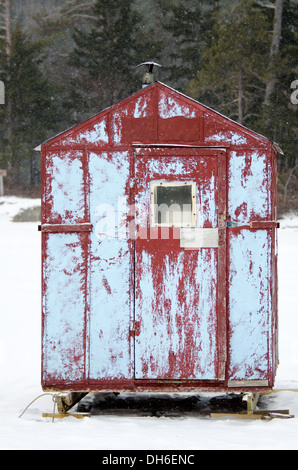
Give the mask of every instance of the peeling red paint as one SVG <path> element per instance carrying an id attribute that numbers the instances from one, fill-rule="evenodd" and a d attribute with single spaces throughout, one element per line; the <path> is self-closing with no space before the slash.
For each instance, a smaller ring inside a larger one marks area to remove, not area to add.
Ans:
<path id="1" fill-rule="evenodd" d="M 103 284 L 108 294 L 111 294 L 111 288 L 106 278 L 104 276 L 103 279 Z"/>
<path id="2" fill-rule="evenodd" d="M 234 381 L 259 381 L 265 387 L 273 386 L 278 361 L 276 345 L 277 327 L 277 259 L 275 251 L 277 190 L 277 165 L 276 152 L 269 140 L 236 123 L 203 105 L 157 82 L 77 126 L 62 133 L 42 145 L 42 223 L 41 227 L 43 258 L 43 360 L 42 383 L 44 389 L 68 390 L 232 390 Z M 202 229 L 217 230 L 218 244 L 212 247 L 192 246 L 185 248 L 182 243 L 183 227 L 153 227 L 151 208 L 151 184 L 157 181 L 168 183 L 186 182 L 195 186 L 196 210 L 191 233 L 200 238 Z M 97 210 L 99 204 L 119 204 L 118 197 L 128 209 L 124 214 L 117 206 L 113 215 L 121 221 L 108 240 L 99 239 L 96 225 L 103 221 Z"/>

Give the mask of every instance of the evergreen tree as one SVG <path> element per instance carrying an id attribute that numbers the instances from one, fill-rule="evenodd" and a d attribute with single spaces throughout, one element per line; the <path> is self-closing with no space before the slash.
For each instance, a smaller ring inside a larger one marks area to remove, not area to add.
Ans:
<path id="1" fill-rule="evenodd" d="M 189 94 L 224 113 L 241 123 L 252 126 L 258 116 L 263 99 L 265 87 L 265 76 L 269 60 L 268 47 L 270 24 L 266 13 L 254 7 L 254 1 L 240 0 L 235 8 L 228 7 L 217 14 L 214 30 L 214 39 L 210 47 L 205 48 L 202 55 L 202 63 L 195 79 L 190 82 L 187 90 Z"/>
<path id="2" fill-rule="evenodd" d="M 297 152 L 298 137 L 297 128 L 297 117 L 298 107 L 293 105 L 290 99 L 291 91 L 291 84 L 297 77 L 298 35 L 297 31 L 298 15 L 297 4 L 293 1 L 288 0 L 283 3 L 282 19 L 280 19 L 281 27 L 278 47 L 274 54 L 271 54 L 271 59 L 266 78 L 266 90 L 263 109 L 259 122 L 259 129 L 270 138 L 278 142 L 285 153 L 285 157 L 280 159 L 280 169 L 294 166 L 298 157 Z M 276 13 L 270 11 L 270 19 L 273 25 L 276 23 Z M 274 46 L 274 29 L 273 28 L 272 41 Z"/>
<path id="3" fill-rule="evenodd" d="M 146 29 L 145 22 L 135 10 L 131 0 L 97 0 L 92 10 L 92 14 L 95 18 L 94 24 L 90 30 L 84 31 L 76 28 L 73 35 L 75 46 L 71 54 L 70 64 L 75 67 L 76 71 L 72 96 L 72 102 L 77 109 L 85 111 L 85 116 L 95 113 L 121 99 L 140 88 L 140 77 L 136 78 L 135 68 L 139 63 L 156 57 L 159 46 L 158 42 L 146 40 Z"/>
<path id="4" fill-rule="evenodd" d="M 202 51 L 204 47 L 209 46 L 212 36 L 212 28 L 214 21 L 213 13 L 218 10 L 219 1 L 203 0 L 199 2 L 196 0 L 157 0 L 161 10 L 163 19 L 162 24 L 169 34 L 168 41 L 171 42 L 171 50 L 169 56 L 170 60 L 166 62 L 166 67 L 169 73 L 168 80 L 172 86 L 184 92 L 187 84 L 196 77 L 197 72 L 200 68 Z"/>
<path id="5" fill-rule="evenodd" d="M 283 2 L 279 0 L 271 3 L 251 0 L 238 0 L 234 8 L 221 9 L 217 16 L 214 31 L 214 39 L 210 47 L 205 49 L 202 56 L 202 63 L 195 79 L 190 82 L 186 92 L 190 95 L 278 143 L 285 154 L 279 157 L 280 183 L 281 191 L 286 184 L 290 195 L 289 177 L 293 182 L 297 173 L 297 146 L 298 142 L 297 123 L 297 105 L 290 104 L 291 84 L 297 77 L 297 57 L 298 53 L 297 32 L 297 5 L 295 1 L 287 0 Z M 291 168 L 295 168 L 294 174 Z"/>
<path id="6" fill-rule="evenodd" d="M 297 2 L 289 0 L 285 0 L 283 6 L 283 11 L 281 25 L 280 42 L 278 50 L 268 72 L 268 78 L 273 81 L 274 86 L 268 100 L 264 99 L 263 113 L 260 118 L 259 125 L 260 131 L 279 144 L 284 153 L 279 159 L 279 181 L 280 201 L 279 205 L 281 210 L 287 210 L 290 208 L 297 208 L 298 180 L 298 156 L 297 152 L 298 144 L 298 131 L 297 124 L 298 106 L 292 103 L 290 98 L 292 93 L 291 84 L 297 77 L 298 36 L 297 29 L 298 17 Z M 274 22 L 274 10 L 271 14 L 271 21 Z"/>
<path id="7" fill-rule="evenodd" d="M 57 121 L 59 120 L 58 107 L 54 99 L 53 90 L 46 78 L 42 69 L 43 58 L 42 51 L 43 47 L 41 41 L 32 41 L 22 30 L 19 25 L 12 33 L 11 50 L 8 56 L 3 46 L 0 52 L 0 66 L 3 71 L 2 79 L 5 83 L 5 106 L 1 107 L 0 118 L 2 122 L 1 131 L 1 142 L 0 157 L 1 165 L 7 165 L 9 172 L 9 182 L 16 184 L 20 183 L 20 171 L 22 167 L 28 167 L 31 172 L 31 184 L 35 181 L 32 164 L 34 153 L 33 149 L 44 139 L 50 135 L 57 127 Z"/>

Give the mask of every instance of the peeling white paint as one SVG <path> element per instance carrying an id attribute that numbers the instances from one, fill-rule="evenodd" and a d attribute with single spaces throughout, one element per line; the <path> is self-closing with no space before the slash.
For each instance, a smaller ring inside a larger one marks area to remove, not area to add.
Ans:
<path id="1" fill-rule="evenodd" d="M 98 142 L 108 143 L 109 139 L 107 129 L 107 124 L 106 120 L 104 120 L 99 122 L 94 125 L 93 129 L 89 129 L 84 132 L 80 133 L 77 140 L 80 142 L 83 141 L 94 144 Z"/>
<path id="2" fill-rule="evenodd" d="M 193 107 L 192 109 L 186 105 L 182 105 L 180 100 L 177 101 L 172 97 L 166 94 L 162 94 L 159 101 L 158 108 L 159 116 L 164 119 L 182 116 L 186 118 L 196 118 L 196 109 Z"/>
<path id="3" fill-rule="evenodd" d="M 91 233 L 90 254 L 90 327 L 89 331 L 90 339 L 90 379 L 127 379 L 131 378 L 130 347 L 128 339 L 132 304 L 130 284 L 131 274 L 131 259 L 128 239 L 117 238 L 109 239 L 105 237 L 101 240 L 97 237 L 96 230 Z M 119 197 L 124 203 L 126 199 L 125 190 L 129 176 L 129 152 L 101 152 L 90 154 L 89 165 L 90 177 L 90 204 L 91 222 L 95 228 L 99 222 L 101 215 L 97 207 L 109 206 L 113 207 L 117 213 Z M 115 226 L 115 234 L 117 235 L 119 227 Z"/>
<path id="4" fill-rule="evenodd" d="M 239 223 L 245 224 L 250 222 L 253 216 L 265 218 L 270 214 L 271 200 L 271 195 L 270 188 L 271 180 L 268 176 L 267 161 L 267 155 L 258 151 L 246 152 L 241 152 L 231 151 L 228 173 L 229 188 L 228 211 L 231 218 Z"/>
<path id="5" fill-rule="evenodd" d="M 148 160 L 148 168 L 149 178 L 153 180 L 162 176 L 166 177 L 167 176 L 174 175 L 178 178 L 183 178 L 185 173 L 185 162 L 178 158 L 167 158 L 167 165 L 165 165 L 163 160 L 152 159 Z M 189 169 L 196 167 L 196 161 L 189 159 Z"/>
<path id="6" fill-rule="evenodd" d="M 136 264 L 137 276 L 136 319 L 141 322 L 141 334 L 136 340 L 135 358 L 136 362 L 136 377 L 152 379 L 160 378 L 209 380 L 216 379 L 215 365 L 217 352 L 216 345 L 216 293 L 217 265 L 215 253 L 211 254 L 201 251 L 183 252 L 173 255 L 157 253 L 153 255 L 143 251 L 137 254 Z M 181 281 L 184 286 L 185 302 L 181 303 Z M 159 259 L 158 267 L 153 261 L 157 255 Z M 187 357 L 188 363 L 183 362 Z M 172 365 L 171 355 L 174 359 Z M 190 272 L 190 263 L 192 267 Z"/>
<path id="7" fill-rule="evenodd" d="M 147 97 L 143 97 L 141 96 L 136 102 L 133 116 L 137 119 L 138 118 L 143 118 L 148 116 L 148 106 Z"/>
<path id="8" fill-rule="evenodd" d="M 86 143 L 102 145 L 108 143 L 109 139 L 107 125 L 107 119 L 102 119 L 101 121 L 97 122 L 93 125 L 84 130 L 84 128 L 78 132 L 74 130 L 67 136 L 59 142 L 59 146 L 64 146 L 83 143 Z"/>
<path id="9" fill-rule="evenodd" d="M 246 145 L 247 143 L 247 139 L 242 135 L 235 133 L 233 133 L 231 137 L 231 144 L 234 145 Z"/>
<path id="10" fill-rule="evenodd" d="M 174 249 L 171 245 L 166 250 L 167 239 L 163 242 L 166 246 L 160 251 L 151 252 L 149 239 L 147 247 L 136 242 L 136 293 L 135 302 L 136 320 L 140 321 L 140 335 L 136 339 L 135 359 L 136 363 L 136 378 L 156 379 L 158 378 L 216 380 L 217 340 L 217 248 L 212 249 L 194 250 Z M 146 168 L 144 168 L 142 158 L 136 160 L 136 177 L 139 182 L 139 188 L 144 188 L 137 192 L 136 203 L 146 204 L 149 213 L 150 193 L 150 182 L 159 181 L 173 182 L 178 181 L 183 182 L 196 180 L 196 189 L 198 209 L 197 224 L 213 224 L 217 228 L 217 158 L 180 157 L 146 158 Z M 137 213 L 136 225 L 141 225 L 144 219 Z M 204 204 L 204 215 L 202 208 Z"/>
<path id="11" fill-rule="evenodd" d="M 225 142 L 229 140 L 228 136 L 222 132 L 220 132 L 211 136 L 207 136 L 205 139 L 207 143 L 209 141 L 220 142 Z"/>
<path id="12" fill-rule="evenodd" d="M 52 376 L 57 380 L 72 381 L 79 381 L 84 379 L 85 367 L 84 328 L 85 302 L 84 295 L 81 290 L 84 286 L 84 261 L 80 238 L 78 234 L 49 234 L 46 251 L 47 255 L 43 270 L 43 275 L 46 280 L 46 288 L 44 294 L 44 302 L 45 316 L 43 346 L 43 352 L 45 379 Z"/>
<path id="13" fill-rule="evenodd" d="M 230 263 L 229 286 L 229 310 L 230 332 L 230 363 L 229 380 L 262 379 L 267 379 L 269 354 L 268 345 L 271 341 L 271 329 L 272 321 L 271 317 L 272 307 L 271 290 L 270 286 L 271 280 L 270 267 L 271 243 L 266 229 L 255 232 L 244 230 L 240 234 L 230 235 Z"/>
<path id="14" fill-rule="evenodd" d="M 122 133 L 122 121 L 123 117 L 128 115 L 128 109 L 126 108 L 121 108 L 121 109 L 113 114 L 111 119 L 112 135 L 113 141 L 116 145 L 121 143 Z"/>
<path id="15" fill-rule="evenodd" d="M 225 132 L 219 132 L 210 136 L 207 136 L 205 140 L 207 141 L 205 142 L 218 142 L 216 143 L 225 142 L 229 142 L 233 145 L 239 146 L 242 145 L 247 145 L 247 139 L 242 135 L 228 130 Z"/>
<path id="16" fill-rule="evenodd" d="M 85 209 L 84 186 L 82 153 L 78 151 L 70 151 L 50 154 L 49 158 L 48 175 L 50 179 L 52 200 L 52 216 L 54 219 L 61 217 L 63 223 L 77 223 L 84 219 Z"/>

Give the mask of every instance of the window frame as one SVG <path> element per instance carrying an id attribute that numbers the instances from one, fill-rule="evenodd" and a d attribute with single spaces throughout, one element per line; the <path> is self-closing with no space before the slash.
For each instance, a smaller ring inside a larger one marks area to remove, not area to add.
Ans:
<path id="1" fill-rule="evenodd" d="M 150 190 L 151 192 L 150 207 L 150 225 L 153 227 L 196 227 L 196 215 L 197 217 L 196 208 L 196 184 L 192 181 L 174 181 L 170 182 L 162 181 L 155 181 L 151 182 L 151 186 Z M 161 186 L 165 187 L 184 186 L 191 186 L 191 218 L 190 223 L 183 223 L 183 219 L 179 222 L 164 222 L 158 223 L 156 220 L 156 214 L 157 212 L 155 206 L 159 206 L 154 202 L 155 196 L 155 188 L 159 187 Z"/>

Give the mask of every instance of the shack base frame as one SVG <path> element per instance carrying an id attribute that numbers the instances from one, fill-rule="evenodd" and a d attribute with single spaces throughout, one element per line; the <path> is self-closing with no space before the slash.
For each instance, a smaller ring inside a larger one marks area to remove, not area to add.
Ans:
<path id="1" fill-rule="evenodd" d="M 263 409 L 265 410 L 257 409 L 258 402 L 263 393 L 259 392 L 241 392 L 242 397 L 242 401 L 246 403 L 246 409 L 242 411 L 230 411 L 228 412 L 220 410 L 210 412 L 210 418 L 236 418 L 250 420 L 258 420 L 260 419 L 269 421 L 276 418 L 283 419 L 288 419 L 296 417 L 290 414 L 288 409 L 279 410 Z M 46 418 L 59 419 L 63 419 L 69 417 L 73 417 L 77 419 L 81 419 L 85 417 L 92 417 L 91 413 L 71 411 L 73 407 L 88 395 L 88 392 L 70 392 L 65 395 L 56 395 L 54 398 L 57 408 L 58 413 L 43 413 L 42 417 Z M 265 391 L 264 396 L 278 391 L 272 389 Z M 120 392 L 113 392 L 118 395 Z M 200 412 L 197 412 L 198 416 L 200 416 Z"/>

